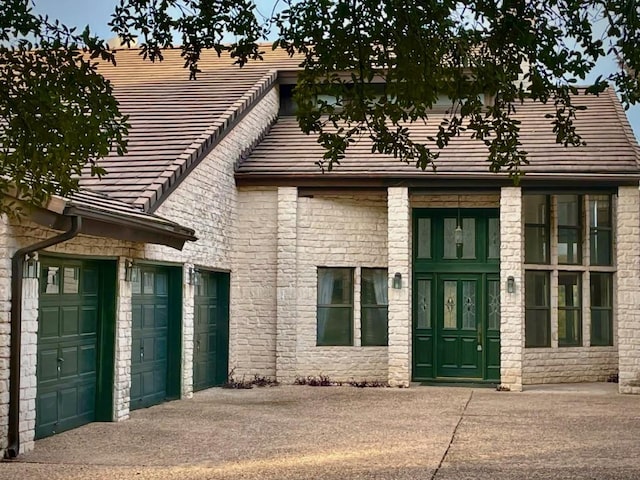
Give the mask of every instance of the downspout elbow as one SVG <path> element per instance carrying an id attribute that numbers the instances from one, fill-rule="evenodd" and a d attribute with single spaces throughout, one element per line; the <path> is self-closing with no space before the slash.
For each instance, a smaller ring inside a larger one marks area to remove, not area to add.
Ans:
<path id="1" fill-rule="evenodd" d="M 4 459 L 12 459 L 18 457 L 20 446 L 19 432 L 20 400 L 20 387 L 22 312 L 22 286 L 23 266 L 26 255 L 37 251 L 69 240 L 78 235 L 82 226 L 82 218 L 74 215 L 71 219 L 71 226 L 69 230 L 61 234 L 20 249 L 16 251 L 12 258 L 11 283 L 11 312 L 10 316 L 11 326 L 9 394 L 9 410 L 8 443 L 4 455 Z"/>

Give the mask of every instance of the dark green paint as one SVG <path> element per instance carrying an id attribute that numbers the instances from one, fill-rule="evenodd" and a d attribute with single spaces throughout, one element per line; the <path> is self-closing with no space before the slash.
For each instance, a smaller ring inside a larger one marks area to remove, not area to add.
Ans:
<path id="1" fill-rule="evenodd" d="M 135 266 L 132 282 L 132 344 L 130 406 L 131 410 L 152 406 L 172 398 L 178 398 L 180 394 L 181 342 L 181 291 L 182 277 L 180 269 L 148 265 Z"/>
<path id="2" fill-rule="evenodd" d="M 194 319 L 194 386 L 194 390 L 200 390 L 223 384 L 227 380 L 228 368 L 229 312 L 229 273 L 207 272 L 198 272 L 198 283 L 196 287 Z"/>
<path id="3" fill-rule="evenodd" d="M 42 268 L 40 283 L 38 341 L 36 417 L 36 438 L 41 438 L 97 420 L 111 421 L 115 311 L 115 262 L 74 260 L 51 257 L 41 257 Z"/>
<path id="4" fill-rule="evenodd" d="M 499 360 L 500 356 L 499 321 L 496 317 L 489 318 L 491 295 L 497 287 L 499 295 L 499 260 L 496 255 L 489 255 L 489 218 L 498 218 L 500 212 L 494 209 L 444 209 L 414 209 L 413 220 L 414 244 L 413 261 L 413 320 L 413 381 L 444 380 L 498 381 L 500 376 Z M 444 218 L 459 218 L 475 220 L 475 258 L 445 258 Z M 418 221 L 425 218 L 431 219 L 431 229 L 420 229 L 429 233 L 431 250 L 429 255 L 425 255 L 425 242 L 419 238 Z M 453 293 L 450 308 L 456 312 L 455 320 L 450 320 L 449 328 L 445 328 L 445 312 L 448 308 L 445 297 L 445 286 L 448 281 Z M 462 292 L 466 284 L 475 297 L 475 301 L 464 319 L 465 299 Z M 431 287 L 427 300 L 418 290 L 427 285 L 428 280 Z M 424 321 L 426 308 L 431 321 L 427 325 Z M 421 252 L 418 256 L 419 245 Z"/>

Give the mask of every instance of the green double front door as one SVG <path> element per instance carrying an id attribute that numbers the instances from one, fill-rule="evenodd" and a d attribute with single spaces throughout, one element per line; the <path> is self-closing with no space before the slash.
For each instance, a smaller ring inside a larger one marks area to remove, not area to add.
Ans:
<path id="1" fill-rule="evenodd" d="M 200 390 L 223 384 L 227 380 L 228 366 L 229 308 L 229 273 L 197 271 L 194 316 L 194 369 L 193 374 L 194 390 Z"/>
<path id="2" fill-rule="evenodd" d="M 448 380 L 498 381 L 499 377 L 500 344 L 499 340 L 500 320 L 499 237 L 498 211 L 491 209 L 473 209 L 453 210 L 421 209 L 414 212 L 413 381 L 444 379 Z"/>

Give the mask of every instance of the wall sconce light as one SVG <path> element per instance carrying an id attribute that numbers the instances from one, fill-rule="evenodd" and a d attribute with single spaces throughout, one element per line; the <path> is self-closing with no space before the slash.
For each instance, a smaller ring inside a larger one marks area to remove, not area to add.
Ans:
<path id="1" fill-rule="evenodd" d="M 31 253 L 24 259 L 23 272 L 23 278 L 39 278 L 40 263 L 37 261 L 35 253 Z"/>
<path id="2" fill-rule="evenodd" d="M 511 294 L 515 292 L 515 280 L 513 276 L 509 276 L 507 279 L 507 292 Z"/>
<path id="3" fill-rule="evenodd" d="M 193 266 L 188 267 L 187 276 L 187 283 L 190 285 L 195 285 L 196 283 L 197 272 Z"/>
<path id="4" fill-rule="evenodd" d="M 402 277 L 401 273 L 397 272 L 394 276 L 392 282 L 392 288 L 395 289 L 401 289 L 402 287 Z"/>
<path id="5" fill-rule="evenodd" d="M 125 281 L 130 282 L 132 281 L 133 271 L 134 269 L 134 265 L 132 260 L 127 259 L 126 261 L 125 259 Z"/>

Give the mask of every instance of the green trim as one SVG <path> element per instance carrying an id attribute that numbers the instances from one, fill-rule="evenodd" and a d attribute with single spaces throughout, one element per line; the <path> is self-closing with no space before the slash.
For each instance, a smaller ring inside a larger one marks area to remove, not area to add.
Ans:
<path id="1" fill-rule="evenodd" d="M 485 380 L 462 378 L 450 378 L 442 379 L 436 378 L 431 380 L 419 381 L 419 386 L 430 386 L 453 387 L 482 388 L 491 388 L 496 389 L 500 383 L 493 380 Z"/>
<path id="2" fill-rule="evenodd" d="M 167 399 L 177 399 L 181 397 L 182 377 L 182 346 L 183 328 L 182 313 L 183 269 L 176 267 L 165 267 L 169 277 L 169 299 L 168 310 L 169 316 L 167 354 Z"/>
<path id="3" fill-rule="evenodd" d="M 117 261 L 102 261 L 100 271 L 100 324 L 98 334 L 98 359 L 96 401 L 96 421 L 113 421 L 113 387 L 115 380 L 115 351 L 116 299 Z"/>

